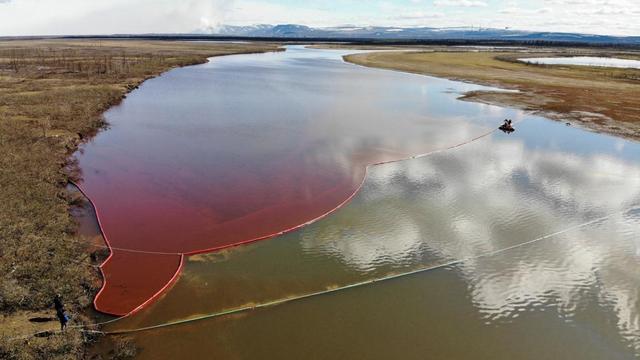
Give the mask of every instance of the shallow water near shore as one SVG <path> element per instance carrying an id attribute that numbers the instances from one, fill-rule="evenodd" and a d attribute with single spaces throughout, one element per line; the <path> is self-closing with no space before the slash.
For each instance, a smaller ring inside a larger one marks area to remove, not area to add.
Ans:
<path id="1" fill-rule="evenodd" d="M 464 262 L 397 279 L 226 317 L 205 320 L 131 335 L 140 347 L 139 358 L 220 357 L 273 359 L 326 358 L 513 358 L 635 359 L 640 351 L 640 144 L 595 134 L 513 110 L 455 100 L 464 91 L 483 88 L 451 81 L 344 64 L 339 57 L 346 52 L 291 48 L 285 54 L 247 55 L 213 59 L 209 64 L 174 71 L 143 86 L 107 117 L 113 128 L 97 137 L 85 170 L 112 167 L 117 156 L 101 163 L 101 158 L 112 155 L 106 146 L 149 155 L 161 149 L 163 156 L 147 158 L 132 153 L 133 160 L 164 170 L 176 183 L 155 185 L 167 190 L 167 196 L 182 196 L 196 203 L 207 185 L 213 187 L 218 178 L 210 174 L 191 174 L 204 185 L 191 195 L 188 188 L 178 187 L 181 174 L 202 160 L 188 158 L 183 150 L 170 157 L 178 141 L 170 137 L 205 138 L 191 154 L 229 159 L 224 169 L 253 165 L 281 152 L 283 156 L 295 151 L 270 133 L 255 131 L 264 123 L 275 123 L 301 135 L 298 148 L 312 155 L 288 164 L 314 166 L 300 182 L 318 175 L 317 164 L 327 171 L 341 163 L 340 174 L 350 174 L 347 184 L 359 184 L 358 167 L 373 160 L 389 159 L 450 147 L 486 133 L 508 117 L 517 121 L 517 131 L 509 135 L 495 132 L 472 143 L 417 159 L 371 167 L 361 191 L 344 207 L 314 224 L 281 236 L 252 244 L 188 258 L 179 280 L 161 299 L 129 318 L 110 325 L 106 330 L 136 329 L 466 259 Z M 204 124 L 242 136 L 260 145 L 225 147 L 233 142 L 209 148 L 205 137 L 211 132 L 198 130 Z M 159 145 L 135 137 L 134 147 L 124 133 L 130 126 L 142 126 L 139 135 L 152 130 L 167 133 L 167 140 Z M 180 96 L 162 111 L 176 111 L 170 116 L 149 108 L 165 95 Z M 181 212 L 172 213 L 166 220 L 181 224 Z M 539 238 L 539 240 L 504 252 L 498 251 Z M 302 140 L 316 139 L 312 152 Z M 549 239 L 545 235 L 573 228 Z M 195 85 L 202 97 L 190 90 Z"/>

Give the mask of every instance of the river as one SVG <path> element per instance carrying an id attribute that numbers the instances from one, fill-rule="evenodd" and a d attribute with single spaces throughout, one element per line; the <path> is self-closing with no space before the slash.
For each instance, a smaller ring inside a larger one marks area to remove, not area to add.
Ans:
<path id="1" fill-rule="evenodd" d="M 425 268 L 432 270 L 266 308 L 133 334 L 142 358 L 207 357 L 297 359 L 355 358 L 462 359 L 471 357 L 497 359 L 528 358 L 635 359 L 640 351 L 640 144 L 593 133 L 516 110 L 456 100 L 461 93 L 485 87 L 435 78 L 355 66 L 340 60 L 349 51 L 315 50 L 295 46 L 282 53 L 243 55 L 214 58 L 207 64 L 173 70 L 147 82 L 105 115 L 110 126 L 76 154 L 83 173 L 82 187 L 97 206 L 100 219 L 112 246 L 120 248 L 103 269 L 108 282 L 96 304 L 104 311 L 121 315 L 138 307 L 169 282 L 184 262 L 174 286 L 136 313 L 107 327 L 109 331 L 140 328 L 348 285 Z M 266 236 L 321 217 L 328 216 L 294 231 L 254 243 L 212 252 L 206 250 Z M 516 133 L 509 134 L 493 131 L 505 117 L 516 121 Z M 427 156 L 375 166 L 369 164 L 407 158 L 419 153 Z"/>

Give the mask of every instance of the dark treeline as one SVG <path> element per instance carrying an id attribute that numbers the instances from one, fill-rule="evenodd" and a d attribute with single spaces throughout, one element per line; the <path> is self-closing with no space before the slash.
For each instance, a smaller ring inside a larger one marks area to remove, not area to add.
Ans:
<path id="1" fill-rule="evenodd" d="M 147 35 L 85 35 L 63 36 L 0 37 L 0 40 L 51 39 L 91 39 L 114 40 L 154 40 L 177 41 L 244 41 L 267 42 L 298 43 L 334 43 L 360 45 L 414 46 L 421 45 L 450 46 L 511 46 L 534 47 L 575 47 L 633 49 L 640 49 L 640 39 L 634 38 L 622 39 L 594 39 L 577 41 L 517 38 L 507 40 L 503 39 L 462 38 L 440 39 L 395 39 L 361 38 L 317 37 L 258 37 L 181 34 L 151 34 Z"/>
<path id="2" fill-rule="evenodd" d="M 392 39 L 358 38 L 307 37 L 251 37 L 204 35 L 154 34 L 152 35 L 115 35 L 93 36 L 71 36 L 49 37 L 47 38 L 76 39 L 116 39 L 186 41 L 246 41 L 269 42 L 300 43 L 336 43 L 360 45 L 397 45 L 406 46 L 425 45 L 448 46 L 512 46 L 535 47 L 581 47 L 604 48 L 635 49 L 640 49 L 640 41 L 608 41 L 604 39 L 577 41 L 532 39 L 446 39 Z"/>

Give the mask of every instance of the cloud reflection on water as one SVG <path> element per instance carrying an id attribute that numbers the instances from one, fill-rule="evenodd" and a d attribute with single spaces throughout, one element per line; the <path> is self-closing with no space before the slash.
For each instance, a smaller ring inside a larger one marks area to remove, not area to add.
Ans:
<path id="1" fill-rule="evenodd" d="M 640 349 L 640 281 L 639 250 L 640 212 L 619 213 L 632 206 L 640 205 L 640 165 L 603 153 L 579 154 L 561 149 L 529 147 L 521 139 L 493 137 L 459 149 L 421 159 L 386 165 L 372 169 L 362 194 L 363 204 L 372 215 L 345 228 L 339 223 L 325 231 L 322 237 L 306 236 L 302 246 L 333 254 L 355 268 L 367 271 L 387 263 L 400 264 L 415 261 L 419 253 L 435 254 L 442 260 L 471 258 L 611 214 L 611 219 L 497 256 L 467 261 L 460 267 L 469 286 L 473 302 L 488 321 L 513 321 L 523 311 L 552 306 L 569 321 L 587 308 L 594 311 L 589 294 L 597 294 L 598 308 L 612 308 L 620 332 L 636 349 Z"/>

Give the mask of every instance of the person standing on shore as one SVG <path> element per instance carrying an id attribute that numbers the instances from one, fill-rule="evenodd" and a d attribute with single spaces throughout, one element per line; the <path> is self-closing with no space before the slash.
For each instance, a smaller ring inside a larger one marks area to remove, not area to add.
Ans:
<path id="1" fill-rule="evenodd" d="M 56 294 L 54 297 L 53 304 L 54 302 L 54 306 L 57 312 L 60 311 L 64 311 L 64 306 L 62 302 L 62 299 L 60 294 Z"/>
<path id="2" fill-rule="evenodd" d="M 66 314 L 64 309 L 64 305 L 62 301 L 61 296 L 57 293 L 54 298 L 54 306 L 56 310 L 56 314 L 60 323 L 61 327 L 61 331 L 64 331 L 68 322 L 69 318 Z"/>
<path id="3" fill-rule="evenodd" d="M 57 311 L 57 316 L 60 323 L 61 329 L 61 331 L 64 331 L 66 327 L 69 320 L 68 316 L 67 315 L 64 311 L 65 310 L 59 310 L 61 311 Z"/>

